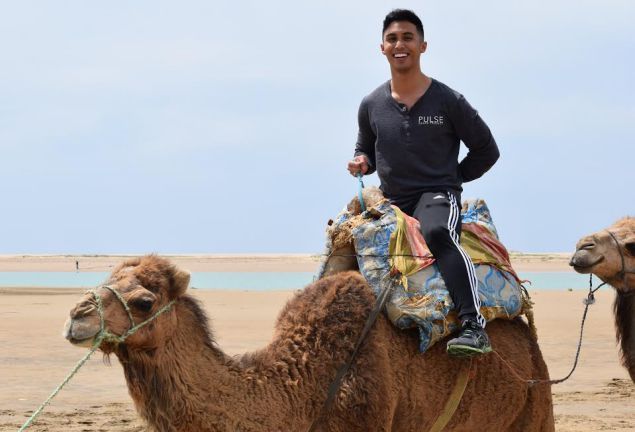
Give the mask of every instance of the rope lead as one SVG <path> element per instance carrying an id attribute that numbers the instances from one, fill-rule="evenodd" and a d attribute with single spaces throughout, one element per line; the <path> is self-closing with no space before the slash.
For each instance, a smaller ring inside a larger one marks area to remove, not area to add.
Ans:
<path id="1" fill-rule="evenodd" d="M 569 373 L 563 378 L 551 380 L 537 379 L 527 379 L 520 377 L 513 367 L 503 358 L 496 352 L 494 352 L 498 358 L 502 361 L 517 379 L 526 383 L 530 387 L 539 384 L 559 384 L 569 379 L 572 375 L 577 367 L 582 343 L 584 327 L 589 306 L 595 302 L 594 293 L 607 283 L 605 281 L 595 288 L 592 285 L 592 274 L 590 274 L 589 281 L 589 291 L 587 297 L 583 302 L 585 305 L 580 327 L 579 338 L 573 365 Z"/>
<path id="2" fill-rule="evenodd" d="M 362 192 L 364 187 L 364 182 L 363 184 L 362 176 L 363 176 L 361 172 L 358 172 L 357 175 L 356 175 L 359 181 L 358 196 L 358 197 L 361 207 L 362 212 L 365 212 L 366 210 L 365 202 L 364 201 Z"/>

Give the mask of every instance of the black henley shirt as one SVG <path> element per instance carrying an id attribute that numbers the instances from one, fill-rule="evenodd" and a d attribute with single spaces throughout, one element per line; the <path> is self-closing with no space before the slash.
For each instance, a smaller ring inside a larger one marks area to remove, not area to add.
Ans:
<path id="1" fill-rule="evenodd" d="M 421 98 L 409 109 L 403 104 L 397 102 L 391 95 L 390 81 L 383 84 L 363 99 L 358 112 L 359 131 L 354 156 L 366 155 L 371 165 L 367 175 L 377 170 L 383 194 L 398 206 L 417 198 L 424 192 L 452 190 L 462 192 L 461 184 L 481 177 L 498 159 L 499 151 L 491 132 L 476 110 L 470 105 L 462 95 L 433 78 L 430 86 Z M 458 162 L 460 140 L 468 147 L 468 153 L 462 161 Z"/>

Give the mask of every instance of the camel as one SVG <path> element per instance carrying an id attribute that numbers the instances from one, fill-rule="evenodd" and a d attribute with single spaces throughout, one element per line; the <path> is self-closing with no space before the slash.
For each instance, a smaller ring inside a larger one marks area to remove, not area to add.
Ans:
<path id="1" fill-rule="evenodd" d="M 107 355 L 114 354 L 122 364 L 129 391 L 138 412 L 156 432 L 244 431 L 306 431 L 320 411 L 337 370 L 348 358 L 375 301 L 374 294 L 359 272 L 343 272 L 318 280 L 296 294 L 280 311 L 272 341 L 261 350 L 234 357 L 226 356 L 216 343 L 201 305 L 186 292 L 190 275 L 162 257 L 151 255 L 126 261 L 116 268 L 106 283 L 126 301 L 136 324 L 148 318 L 169 302 L 176 300 L 171 308 L 122 343 L 102 342 L 100 349 Z M 454 386 L 457 374 L 470 364 L 469 360 L 448 358 L 444 342 L 433 346 L 423 355 L 419 352 L 416 332 L 398 330 L 381 314 L 364 342 L 331 407 L 318 429 L 322 431 L 428 431 L 442 410 Z M 522 319 L 493 321 L 487 328 L 498 356 L 492 354 L 473 360 L 470 378 L 459 407 L 444 431 L 490 430 L 505 431 L 554 431 L 554 423 L 550 385 L 529 386 L 511 374 L 509 366 L 521 377 L 547 380 L 548 372 L 536 340 L 527 324 Z M 87 292 L 71 311 L 65 330 L 66 338 L 75 345 L 91 346 L 101 328 L 94 297 Z M 131 326 L 127 312 L 113 292 L 102 287 L 97 289 L 102 300 L 106 329 L 120 336 Z"/>
<path id="2" fill-rule="evenodd" d="M 586 236 L 579 240 L 576 246 L 576 250 L 570 261 L 570 265 L 578 272 L 585 274 L 592 273 L 614 288 L 616 293 L 614 308 L 617 340 L 620 346 L 622 364 L 628 371 L 631 378 L 635 383 L 635 217 L 626 217 L 619 220 L 608 228 Z"/>

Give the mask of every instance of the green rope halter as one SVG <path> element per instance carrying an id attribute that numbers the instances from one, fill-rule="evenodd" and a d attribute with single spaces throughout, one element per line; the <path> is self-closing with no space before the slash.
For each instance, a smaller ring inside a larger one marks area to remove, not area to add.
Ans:
<path id="1" fill-rule="evenodd" d="M 92 346 L 88 353 L 80 360 L 62 382 L 61 384 L 57 386 L 49 396 L 36 410 L 22 426 L 17 432 L 21 432 L 25 430 L 34 422 L 44 409 L 79 370 L 90 358 L 94 352 L 98 349 L 104 341 L 116 344 L 123 343 L 129 337 L 164 313 L 171 309 L 177 299 L 171 301 L 161 308 L 152 316 L 138 324 L 135 324 L 131 311 L 128 304 L 119 291 L 108 285 L 104 285 L 95 289 L 86 292 L 92 295 L 96 302 L 100 321 L 100 329 L 96 336 Z M 112 333 L 106 329 L 104 316 L 103 301 L 98 292 L 99 288 L 104 288 L 112 292 L 122 305 L 127 314 L 130 321 L 130 328 L 123 334 L 119 336 Z"/>

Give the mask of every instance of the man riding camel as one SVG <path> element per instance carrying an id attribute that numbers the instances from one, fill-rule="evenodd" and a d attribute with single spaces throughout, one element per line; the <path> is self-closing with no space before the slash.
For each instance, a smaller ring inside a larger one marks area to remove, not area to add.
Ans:
<path id="1" fill-rule="evenodd" d="M 354 159 L 347 164 L 351 175 L 378 173 L 384 195 L 405 213 L 419 220 L 424 239 L 435 258 L 462 324 L 460 334 L 448 342 L 447 350 L 450 355 L 466 356 L 491 352 L 489 339 L 484 329 L 486 322 L 479 310 L 478 284 L 472 260 L 460 245 L 461 220 L 460 215 L 462 184 L 479 178 L 495 163 L 499 156 L 498 148 L 490 130 L 475 110 L 462 95 L 440 82 L 425 75 L 421 70 L 420 57 L 427 49 L 422 21 L 410 10 L 395 9 L 387 15 L 383 23 L 381 50 L 390 65 L 391 79 L 380 86 L 362 100 L 358 115 L 359 130 Z M 466 145 L 469 151 L 466 157 L 458 163 L 460 141 Z"/>

